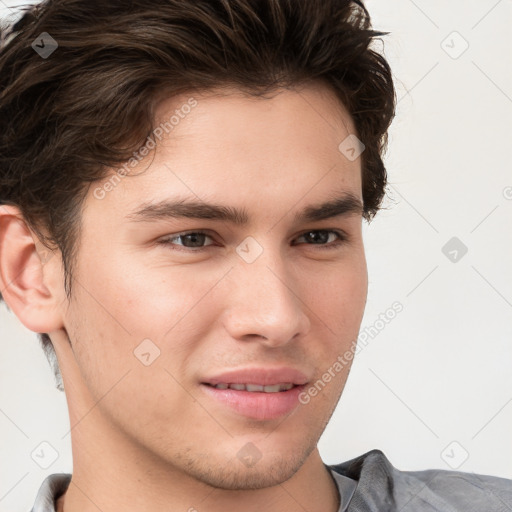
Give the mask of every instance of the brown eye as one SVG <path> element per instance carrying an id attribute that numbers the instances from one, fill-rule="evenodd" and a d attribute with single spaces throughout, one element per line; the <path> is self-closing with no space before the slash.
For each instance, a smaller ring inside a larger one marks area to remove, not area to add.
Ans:
<path id="1" fill-rule="evenodd" d="M 338 245 L 347 239 L 341 232 L 330 230 L 311 230 L 301 235 L 297 240 L 303 239 L 307 245 L 315 245 L 326 246 L 330 247 Z"/>
<path id="2" fill-rule="evenodd" d="M 164 245 L 174 246 L 172 245 L 188 248 L 195 249 L 193 248 L 200 249 L 213 244 L 211 243 L 204 244 L 208 239 L 212 241 L 211 237 L 205 233 L 201 232 L 189 232 L 187 233 L 182 233 L 170 236 L 158 242 Z"/>

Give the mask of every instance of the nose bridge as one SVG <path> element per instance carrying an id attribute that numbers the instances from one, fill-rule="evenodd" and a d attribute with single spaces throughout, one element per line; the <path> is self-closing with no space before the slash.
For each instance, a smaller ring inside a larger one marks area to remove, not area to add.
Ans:
<path id="1" fill-rule="evenodd" d="M 305 311 L 305 307 L 294 289 L 291 282 L 289 270 L 278 246 L 272 247 L 267 246 L 258 250 L 253 241 L 249 240 L 247 247 L 242 244 L 237 248 L 237 258 L 231 275 L 230 284 L 233 288 L 230 294 L 226 327 L 234 338 L 243 339 L 254 336 L 262 338 L 267 345 L 278 346 L 286 343 L 299 334 L 305 334 L 309 329 L 309 319 Z M 252 258 L 246 258 L 249 253 Z"/>

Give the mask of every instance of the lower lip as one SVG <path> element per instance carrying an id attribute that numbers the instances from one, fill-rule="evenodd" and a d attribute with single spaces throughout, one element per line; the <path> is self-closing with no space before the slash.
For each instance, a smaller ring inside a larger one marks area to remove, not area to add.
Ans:
<path id="1" fill-rule="evenodd" d="M 257 420 L 269 420 L 278 418 L 291 412 L 299 405 L 298 397 L 306 385 L 296 386 L 289 390 L 273 393 L 240 391 L 231 389 L 219 389 L 205 384 L 201 384 L 201 388 L 210 396 L 232 408 L 238 413 L 246 417 Z"/>

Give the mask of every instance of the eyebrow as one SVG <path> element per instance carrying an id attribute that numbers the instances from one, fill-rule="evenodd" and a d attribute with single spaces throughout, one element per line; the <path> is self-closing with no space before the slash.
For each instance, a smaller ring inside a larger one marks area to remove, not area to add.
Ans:
<path id="1" fill-rule="evenodd" d="M 208 203 L 192 199 L 167 199 L 154 203 L 144 203 L 135 210 L 126 216 L 127 220 L 135 222 L 147 222 L 180 218 L 224 221 L 239 226 L 243 226 L 249 223 L 249 216 L 247 210 L 212 203 Z M 351 193 L 344 192 L 342 195 L 317 205 L 308 205 L 294 216 L 294 222 L 309 222 L 325 220 L 341 216 L 362 215 L 365 210 L 360 199 Z"/>

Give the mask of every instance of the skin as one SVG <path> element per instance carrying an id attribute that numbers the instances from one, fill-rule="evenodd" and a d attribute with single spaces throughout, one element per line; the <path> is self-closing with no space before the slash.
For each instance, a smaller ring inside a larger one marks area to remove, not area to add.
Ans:
<path id="1" fill-rule="evenodd" d="M 71 485 L 58 503 L 59 512 L 135 510 L 139 511 L 234 510 L 242 504 L 244 511 L 336 511 L 340 503 L 336 487 L 320 456 L 316 445 L 341 396 L 350 367 L 350 362 L 309 403 L 276 420 L 251 421 L 205 395 L 200 388 L 201 379 L 233 368 L 291 366 L 304 372 L 314 384 L 350 346 L 358 334 L 366 302 L 367 274 L 360 213 L 314 222 L 294 222 L 293 215 L 302 208 L 332 199 L 334 193 L 350 192 L 362 201 L 360 157 L 350 162 L 337 147 L 355 128 L 348 113 L 330 90 L 319 84 L 281 91 L 270 99 L 248 97 L 235 90 L 224 89 L 222 94 L 193 94 L 198 104 L 136 169 L 137 175 L 125 177 L 101 200 L 94 198 L 92 186 L 85 202 L 71 301 L 65 295 L 62 263 L 58 251 L 43 265 L 39 256 L 42 246 L 14 206 L 0 207 L 0 285 L 8 305 L 24 325 L 35 332 L 49 332 L 58 357 L 69 408 L 74 467 Z M 250 221 L 244 227 L 217 220 L 179 219 L 135 223 L 125 218 L 143 202 L 178 196 L 245 209 Z M 208 230 L 204 251 L 178 245 L 188 242 L 178 238 L 166 245 L 156 242 L 179 232 Z M 160 356 L 146 367 L 134 355 L 133 350 L 147 337 L 160 349 Z M 335 247 L 336 235 L 331 234 L 327 244 L 315 244 L 302 235 L 313 230 L 343 230 L 349 238 Z M 235 252 L 238 245 L 250 235 L 264 250 L 250 265 Z M 254 443 L 262 457 L 252 468 L 241 463 L 236 453 L 248 443 Z M 156 119 L 167 119 L 189 96 L 163 101 L 157 108 Z"/>

